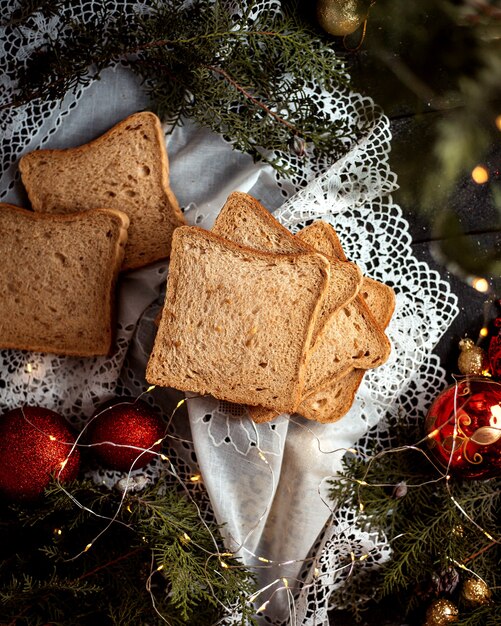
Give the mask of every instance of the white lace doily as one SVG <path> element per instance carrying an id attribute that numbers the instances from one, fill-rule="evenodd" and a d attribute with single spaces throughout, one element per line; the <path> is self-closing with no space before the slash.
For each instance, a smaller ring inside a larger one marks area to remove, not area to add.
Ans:
<path id="1" fill-rule="evenodd" d="M 387 332 L 394 348 L 389 363 L 365 376 L 353 407 L 345 418 L 336 424 L 319 424 L 294 416 L 282 416 L 272 423 L 255 425 L 241 408 L 209 398 L 190 398 L 172 419 L 168 440 L 171 472 L 154 463 L 140 474 L 171 483 L 181 480 L 193 495 L 203 515 L 223 523 L 227 548 L 236 551 L 257 574 L 260 594 L 253 599 L 264 623 L 309 626 L 328 626 L 329 597 L 334 590 L 342 603 L 344 581 L 377 566 L 389 556 L 389 543 L 353 528 L 354 511 L 339 509 L 334 512 L 326 496 L 326 480 L 337 473 L 345 450 L 354 446 L 366 452 L 371 441 L 386 442 L 385 416 L 405 412 L 408 419 L 421 419 L 435 394 L 445 385 L 445 376 L 432 350 L 457 313 L 456 299 L 440 276 L 413 256 L 407 223 L 390 196 L 397 183 L 387 164 L 391 138 L 388 120 L 370 99 L 344 89 L 330 95 L 312 84 L 311 95 L 356 131 L 364 130 L 364 137 L 352 146 L 325 173 L 325 163 L 306 161 L 300 175 L 291 180 L 280 179 L 271 168 L 234 151 L 223 139 L 189 123 L 166 136 L 171 168 L 171 184 L 189 222 L 209 229 L 230 191 L 241 190 L 256 196 L 294 233 L 312 219 L 324 218 L 335 226 L 348 257 L 359 264 L 365 274 L 393 286 L 396 293 L 396 310 Z M 0 351 L 0 405 L 4 411 L 26 403 L 47 406 L 65 415 L 79 429 L 102 403 L 119 394 L 139 395 L 148 387 L 143 377 L 155 330 L 153 321 L 162 304 L 169 264 L 159 263 L 127 275 L 121 282 L 117 347 L 111 358 L 80 359 L 13 351 Z M 64 147 L 87 142 L 128 114 L 147 106 L 137 79 L 119 66 L 105 73 L 102 80 L 67 97 L 62 106 L 33 104 L 17 110 L 0 110 L 2 141 L 0 168 L 0 199 L 22 204 L 25 199 L 16 173 L 19 156 L 38 147 Z M 0 53 L 7 60 L 25 58 L 54 27 L 56 18 L 45 19 L 36 13 L 21 29 L 1 28 Z M 172 390 L 157 389 L 142 397 L 168 416 L 183 395 Z M 11 99 L 16 77 L 5 72 L 0 78 L 0 106 Z M 76 17 L 88 17 L 101 3 L 88 0 L 63 9 Z M 116 472 L 97 470 L 95 476 L 113 486 L 123 476 Z M 8 0 L 0 0 L 1 15 L 9 16 L 16 4 Z M 256 2 L 255 11 L 281 6 L 277 0 Z M 369 555 L 354 568 L 350 554 Z M 114 1 L 115 8 L 142 4 Z M 238 616 L 229 614 L 224 623 L 238 623 Z M 200 473 L 204 481 L 189 480 Z"/>

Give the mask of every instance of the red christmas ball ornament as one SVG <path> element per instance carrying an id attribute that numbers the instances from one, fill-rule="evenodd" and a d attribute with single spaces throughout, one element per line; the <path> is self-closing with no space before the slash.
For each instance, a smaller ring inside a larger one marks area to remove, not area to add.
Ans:
<path id="1" fill-rule="evenodd" d="M 0 493 L 15 501 L 32 500 L 40 496 L 49 483 L 52 475 L 56 476 L 61 482 L 76 479 L 80 463 L 80 454 L 77 448 L 71 449 L 76 439 L 63 417 L 54 411 L 39 407 L 25 407 L 12 410 L 0 417 Z"/>
<path id="2" fill-rule="evenodd" d="M 485 378 L 469 378 L 461 381 L 443 391 L 433 402 L 426 417 L 425 426 L 432 455 L 437 462 L 459 478 L 466 479 L 486 479 L 501 475 L 501 384 Z"/>
<path id="3" fill-rule="evenodd" d="M 105 465 L 111 469 L 126 471 L 143 467 L 155 458 L 156 454 L 160 449 L 161 441 L 165 434 L 165 425 L 163 421 L 148 404 L 139 400 L 121 399 L 96 414 L 88 425 L 88 440 L 96 457 Z M 142 452 L 149 449 L 151 452 Z"/>

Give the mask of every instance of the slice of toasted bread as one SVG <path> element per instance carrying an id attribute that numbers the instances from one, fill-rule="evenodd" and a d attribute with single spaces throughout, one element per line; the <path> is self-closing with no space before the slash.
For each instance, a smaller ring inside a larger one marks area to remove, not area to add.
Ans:
<path id="1" fill-rule="evenodd" d="M 361 297 L 356 297 L 344 306 L 335 308 L 329 315 L 324 315 L 322 328 L 317 325 L 317 333 L 307 369 L 304 393 L 310 394 L 356 367 L 368 369 L 382 364 L 389 356 L 390 346 L 387 338 Z M 342 263 L 347 261 L 334 229 L 324 222 L 317 222 L 299 232 L 295 237 L 275 220 L 271 214 L 254 199 L 246 194 L 234 193 L 229 198 L 217 219 L 213 230 L 231 240 L 259 249 L 272 249 L 278 252 L 290 252 L 295 244 L 307 243 L 309 249 L 319 251 L 331 260 L 331 291 L 336 284 L 332 278 L 333 268 L 337 266 L 335 260 L 341 253 L 343 257 Z M 249 407 L 249 413 L 255 422 L 270 421 L 278 412 L 265 410 L 261 407 Z"/>
<path id="2" fill-rule="evenodd" d="M 0 269 L 1 312 L 0 319 L 0 347 L 78 356 L 103 355 L 110 352 L 114 333 L 115 282 L 123 260 L 129 221 L 127 215 L 117 210 L 97 209 L 69 215 L 48 215 L 38 214 L 11 205 L 0 204 L 0 254 L 3 260 Z"/>
<path id="3" fill-rule="evenodd" d="M 180 227 L 174 233 L 166 298 L 159 327 L 145 375 L 149 383 L 212 396 L 229 402 L 277 407 L 282 412 L 294 411 L 299 404 L 314 322 L 326 292 L 329 279 L 329 262 L 318 253 L 280 254 L 251 250 L 196 227 Z"/>
<path id="4" fill-rule="evenodd" d="M 319 252 L 306 242 L 300 241 L 278 222 L 263 205 L 250 195 L 240 192 L 233 192 L 229 196 L 218 216 L 212 230 L 216 234 L 244 246 L 258 250 L 283 253 Z M 362 285 L 362 275 L 360 270 L 354 263 L 340 262 L 330 254 L 330 284 L 314 330 L 313 343 L 322 328 L 326 325 L 331 316 L 343 306 L 354 299 Z"/>
<path id="5" fill-rule="evenodd" d="M 123 265 L 123 270 L 136 268 L 169 256 L 173 230 L 185 222 L 175 197 L 169 186 L 169 174 L 164 135 L 158 117 L 151 112 L 140 112 L 128 117 L 99 138 L 79 147 L 62 150 L 37 150 L 22 157 L 19 165 L 23 182 L 34 211 L 48 213 L 66 213 L 104 207 L 114 208 L 125 212 L 130 218 L 129 238 Z"/>
<path id="6" fill-rule="evenodd" d="M 304 394 L 308 395 L 328 385 L 354 368 L 371 369 L 382 365 L 389 356 L 391 349 L 388 339 L 367 305 L 363 297 L 358 295 L 354 300 L 339 310 L 328 324 L 323 328 L 316 341 L 308 366 Z M 346 258 L 333 228 L 325 222 L 318 221 L 300 231 L 296 236 L 324 254 L 342 254 L 342 259 Z"/>
<path id="7" fill-rule="evenodd" d="M 352 405 L 359 387 L 367 370 L 353 369 L 345 375 L 324 388 L 312 393 L 302 400 L 297 412 L 308 419 L 324 423 L 335 422 L 342 418 L 348 411 Z M 379 282 L 369 278 L 365 278 L 360 292 L 381 328 L 386 328 L 394 311 L 395 303 L 395 297 L 393 289 Z M 268 421 L 263 411 L 259 415 L 263 421 Z"/>

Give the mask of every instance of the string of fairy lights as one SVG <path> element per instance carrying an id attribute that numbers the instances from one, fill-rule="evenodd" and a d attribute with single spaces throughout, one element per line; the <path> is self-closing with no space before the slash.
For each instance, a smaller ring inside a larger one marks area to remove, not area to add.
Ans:
<path id="1" fill-rule="evenodd" d="M 118 518 L 123 506 L 131 507 L 126 498 L 133 483 L 132 476 L 136 462 L 145 454 L 153 454 L 161 460 L 165 470 L 178 481 L 188 498 L 195 507 L 199 518 L 208 532 L 214 545 L 214 551 L 210 552 L 195 542 L 195 546 L 207 554 L 206 568 L 210 567 L 213 559 L 217 559 L 221 568 L 239 567 L 227 563 L 226 558 L 238 559 L 244 552 L 260 563 L 249 568 L 281 568 L 294 563 L 311 563 L 313 570 L 312 583 L 306 583 L 297 578 L 280 576 L 250 594 L 246 600 L 251 605 L 260 604 L 254 611 L 259 615 L 264 614 L 276 595 L 283 592 L 287 594 L 289 612 L 288 623 L 292 625 L 297 623 L 294 592 L 296 585 L 302 585 L 302 591 L 306 591 L 323 578 L 331 580 L 334 575 L 347 570 L 349 578 L 356 567 L 369 559 L 370 553 L 365 552 L 357 557 L 353 549 L 346 555 L 348 561 L 329 571 L 320 571 L 319 554 L 305 559 L 275 560 L 254 552 L 246 545 L 271 507 L 273 495 L 268 499 L 264 498 L 264 511 L 258 515 L 254 524 L 240 543 L 233 550 L 221 552 L 218 546 L 218 540 L 210 528 L 186 482 L 198 483 L 203 481 L 201 474 L 193 473 L 184 481 L 170 459 L 157 448 L 170 438 L 179 439 L 176 435 L 171 435 L 167 431 L 176 413 L 190 398 L 185 398 L 178 402 L 167 421 L 166 435 L 147 448 L 118 444 L 112 441 L 90 444 L 81 442 L 84 432 L 93 420 L 98 418 L 101 412 L 97 413 L 84 427 L 74 442 L 60 442 L 70 447 L 67 456 L 60 464 L 56 477 L 58 486 L 76 506 L 106 521 L 100 532 L 77 553 L 68 558 L 69 562 L 77 559 L 93 548 L 114 523 L 131 526 Z M 60 478 L 63 471 L 71 456 L 78 447 L 91 447 L 104 444 L 132 449 L 138 453 L 135 461 L 126 475 L 119 504 L 112 516 L 105 516 L 84 505 L 67 490 Z M 295 424 L 309 433 L 316 442 L 319 452 L 326 455 L 344 453 L 359 455 L 368 462 L 365 475 L 360 479 L 353 479 L 358 485 L 358 506 L 360 514 L 364 513 L 364 505 L 360 491 L 360 487 L 395 488 L 396 483 L 370 483 L 366 480 L 372 464 L 384 455 L 401 453 L 411 450 L 423 455 L 436 471 L 437 477 L 424 482 L 406 485 L 410 490 L 427 484 L 445 481 L 448 495 L 462 516 L 473 525 L 493 544 L 501 544 L 501 538 L 495 537 L 467 513 L 451 492 L 450 485 L 451 476 L 449 471 L 458 431 L 456 418 L 462 407 L 455 394 L 454 415 L 448 421 L 413 444 L 384 449 L 372 455 L 354 447 L 344 448 L 323 449 L 321 440 L 309 427 L 293 417 L 288 418 Z M 422 446 L 449 423 L 454 419 L 453 442 L 448 466 L 444 469 L 438 466 L 433 459 Z M 160 573 L 164 566 L 156 563 L 152 555 L 149 574 L 144 585 L 150 596 L 153 609 L 165 623 L 170 624 L 157 608 L 153 580 L 155 574 Z M 276 477 L 273 469 L 257 440 L 256 447 L 257 456 L 271 474 L 271 495 L 275 491 Z M 331 513 L 329 524 L 334 525 L 335 506 L 330 506 L 321 495 L 321 485 L 318 485 L 318 497 Z M 452 560 L 455 566 L 477 578 L 483 580 L 476 572 L 463 563 Z M 226 606 L 214 595 L 215 599 L 227 615 L 233 614 L 237 607 Z M 187 533 L 183 532 L 178 539 L 186 545 L 194 541 Z M 153 390 L 153 385 L 140 394 L 131 404 Z M 62 535 L 62 529 L 55 527 L 54 535 Z M 23 412 L 25 419 L 35 428 L 40 431 L 39 427 L 31 422 Z M 49 432 L 44 432 L 50 441 L 56 438 Z"/>

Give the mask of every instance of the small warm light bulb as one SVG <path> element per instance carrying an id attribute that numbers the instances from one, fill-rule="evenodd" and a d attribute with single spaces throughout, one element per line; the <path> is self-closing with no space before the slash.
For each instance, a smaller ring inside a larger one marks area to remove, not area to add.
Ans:
<path id="1" fill-rule="evenodd" d="M 266 458 L 264 454 L 260 451 L 259 450 L 259 454 L 258 454 L 260 459 L 264 461 L 266 461 Z"/>
<path id="2" fill-rule="evenodd" d="M 59 528 L 55 528 L 53 532 L 54 532 L 55 535 L 61 536 L 62 534 L 62 530 Z"/>
<path id="3" fill-rule="evenodd" d="M 65 467 L 68 461 L 68 458 L 67 458 L 61 462 L 61 471 L 64 470 Z"/>
<path id="4" fill-rule="evenodd" d="M 201 479 L 201 475 L 199 474 L 197 474 L 190 477 L 191 482 L 195 482 L 195 483 L 200 481 Z"/>
<path id="5" fill-rule="evenodd" d="M 162 564 L 160 564 L 156 569 L 157 572 L 162 570 L 163 568 L 164 570 L 164 565 Z"/>
<path id="6" fill-rule="evenodd" d="M 489 174 L 487 169 L 484 166 L 478 165 L 472 170 L 471 174 L 473 181 L 478 184 L 485 184 L 489 179 Z"/>
<path id="7" fill-rule="evenodd" d="M 146 391 L 146 393 L 148 393 L 155 389 L 156 386 L 155 385 L 151 385 Z"/>
<path id="8" fill-rule="evenodd" d="M 495 119 L 495 124 L 499 131 L 500 130 L 501 132 L 501 115 L 498 115 Z"/>
<path id="9" fill-rule="evenodd" d="M 49 435 L 49 439 L 52 441 L 56 441 L 56 437 L 52 436 L 54 435 Z"/>
<path id="10" fill-rule="evenodd" d="M 488 282 L 485 278 L 477 277 L 473 279 L 472 284 L 473 288 L 481 293 L 486 293 L 489 289 L 489 284 Z"/>
<path id="11" fill-rule="evenodd" d="M 86 552 L 91 548 L 93 544 L 92 543 L 88 543 L 90 544 L 87 544 L 84 550 L 84 552 Z"/>
<path id="12" fill-rule="evenodd" d="M 260 556 L 259 558 L 258 556 L 258 560 L 265 563 L 270 563 L 269 559 Z"/>
<path id="13" fill-rule="evenodd" d="M 362 555 L 359 559 L 359 561 L 363 561 L 367 559 L 370 556 L 367 554 Z"/>
<path id="14" fill-rule="evenodd" d="M 314 577 L 317 578 L 320 574 L 320 570 L 316 567 L 314 569 Z"/>
<path id="15" fill-rule="evenodd" d="M 155 446 L 160 445 L 163 441 L 164 438 L 163 437 L 161 438 L 156 441 L 155 441 L 153 445 Z"/>
<path id="16" fill-rule="evenodd" d="M 167 462 L 169 461 L 169 458 L 163 454 L 160 454 L 160 457 L 162 461 Z"/>
<path id="17" fill-rule="evenodd" d="M 288 579 L 284 577 L 283 576 L 282 581 L 283 583 L 285 588 L 288 588 L 289 586 Z"/>
<path id="18" fill-rule="evenodd" d="M 220 560 L 220 564 L 223 569 L 227 569 L 229 566 L 222 560 Z"/>
<path id="19" fill-rule="evenodd" d="M 28 363 L 26 366 L 26 371 L 31 374 L 33 370 L 33 367 L 31 363 Z"/>
<path id="20" fill-rule="evenodd" d="M 434 438 L 439 434 L 440 430 L 438 429 L 434 429 L 434 430 L 430 432 L 427 436 L 428 439 L 430 439 Z"/>
<path id="21" fill-rule="evenodd" d="M 482 337 L 486 337 L 488 334 L 488 328 L 486 327 L 484 327 L 480 329 L 479 334 Z"/>
<path id="22" fill-rule="evenodd" d="M 257 613 L 264 612 L 268 605 L 269 604 L 269 600 L 265 602 L 257 609 Z"/>

